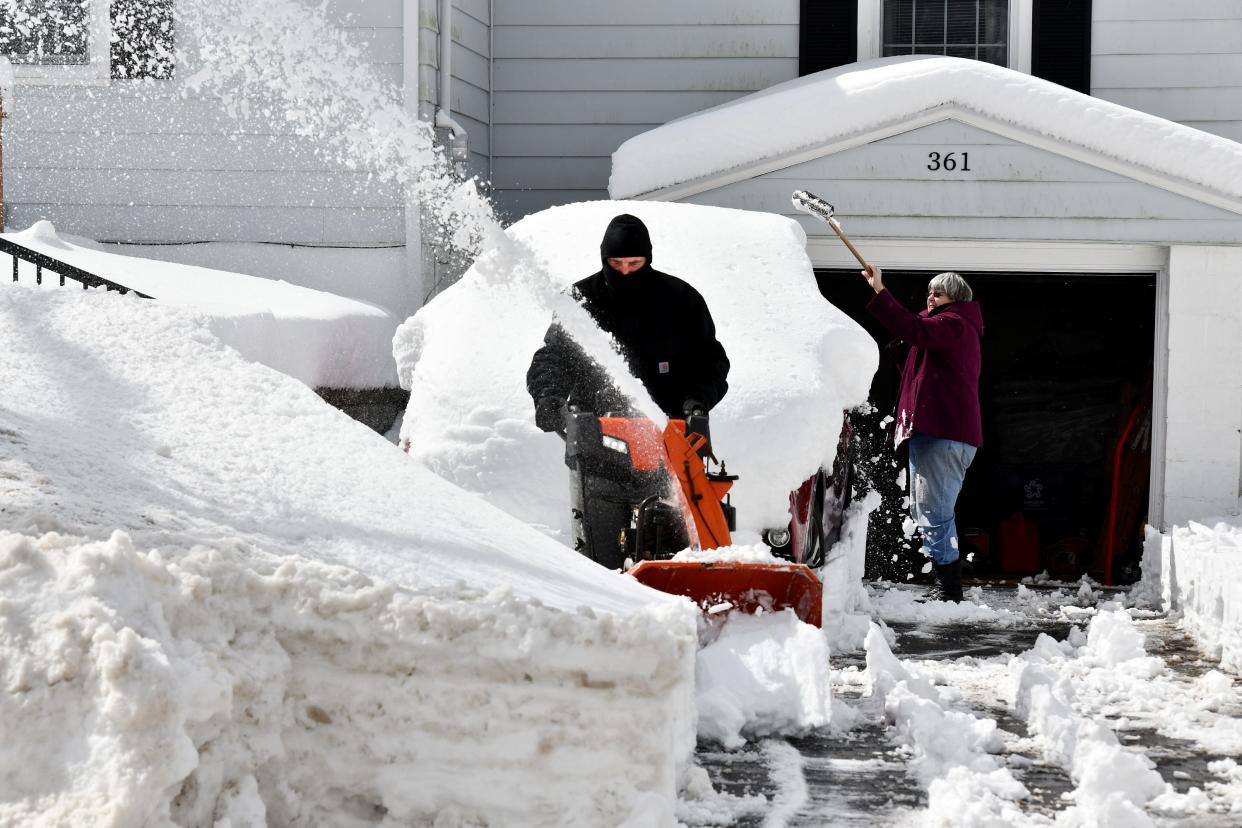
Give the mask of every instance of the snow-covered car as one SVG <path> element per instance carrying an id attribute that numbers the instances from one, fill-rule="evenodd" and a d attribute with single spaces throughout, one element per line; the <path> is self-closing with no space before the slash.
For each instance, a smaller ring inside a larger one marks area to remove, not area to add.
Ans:
<path id="1" fill-rule="evenodd" d="M 654 268 L 684 279 L 704 296 L 731 362 L 728 393 L 710 415 L 715 452 L 740 479 L 733 490 L 742 542 L 756 542 L 763 529 L 786 527 L 790 519 L 790 495 L 824 468 L 833 468 L 845 410 L 864 401 L 878 358 L 872 337 L 819 295 L 803 232 L 795 221 L 776 215 L 685 204 L 602 201 L 556 207 L 522 219 L 507 230 L 512 246 L 486 254 L 457 282 L 404 323 L 393 340 L 400 381 L 412 393 L 400 434 L 412 457 L 439 474 L 566 543 L 572 544 L 568 488 L 560 438 L 535 428 L 533 405 L 523 385 L 527 368 L 567 287 L 601 268 L 599 241 L 611 217 L 625 212 L 639 216 L 651 230 Z M 599 343 L 583 343 L 592 357 L 605 358 Z"/>

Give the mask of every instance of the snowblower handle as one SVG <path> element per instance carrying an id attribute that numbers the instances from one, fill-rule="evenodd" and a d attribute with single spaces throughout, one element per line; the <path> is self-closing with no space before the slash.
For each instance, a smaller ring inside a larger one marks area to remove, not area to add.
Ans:
<path id="1" fill-rule="evenodd" d="M 792 203 L 795 208 L 822 220 L 830 226 L 864 269 L 868 267 L 867 262 L 845 234 L 835 216 L 835 209 L 832 204 L 808 191 L 798 190 L 792 194 Z"/>

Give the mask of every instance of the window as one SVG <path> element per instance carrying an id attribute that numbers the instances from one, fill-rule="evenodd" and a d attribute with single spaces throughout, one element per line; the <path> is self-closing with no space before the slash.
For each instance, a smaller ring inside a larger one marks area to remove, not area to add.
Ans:
<path id="1" fill-rule="evenodd" d="M 82 65 L 90 62 L 90 0 L 9 0 L 0 4 L 0 50 L 14 65 Z"/>
<path id="2" fill-rule="evenodd" d="M 857 26 L 857 59 L 863 61 L 892 55 L 915 54 L 939 54 L 983 60 L 1027 73 L 1031 70 L 1031 31 L 1033 6 L 1043 0 L 856 0 L 858 9 Z M 1089 4 L 1090 0 L 1066 0 L 1070 2 Z"/>
<path id="3" fill-rule="evenodd" d="M 110 79 L 166 79 L 172 77 L 175 66 L 173 0 L 0 0 L 0 52 L 14 65 L 17 81 L 29 84 L 105 84 Z"/>
<path id="4" fill-rule="evenodd" d="M 886 56 L 909 54 L 941 54 L 983 60 L 1044 78 L 1090 95 L 1092 0 L 800 0 L 799 75 Z"/>
<path id="5" fill-rule="evenodd" d="M 881 50 L 882 57 L 913 54 L 932 54 L 975 59 L 1003 66 L 1009 66 L 1009 0 L 883 0 Z"/>
<path id="6" fill-rule="evenodd" d="M 111 78 L 116 79 L 167 79 L 173 76 L 175 65 L 173 0 L 112 0 L 110 50 Z"/>

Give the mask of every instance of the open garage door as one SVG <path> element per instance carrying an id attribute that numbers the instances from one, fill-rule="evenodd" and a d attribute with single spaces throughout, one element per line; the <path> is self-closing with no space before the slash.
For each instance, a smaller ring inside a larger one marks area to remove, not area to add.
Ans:
<path id="1" fill-rule="evenodd" d="M 957 511 L 968 572 L 976 577 L 1011 579 L 1046 571 L 1056 579 L 1073 580 L 1085 573 L 1107 582 L 1122 583 L 1136 579 L 1150 483 L 1152 376 L 1156 303 L 1155 274 L 963 272 L 981 306 L 986 327 L 980 389 L 985 442 L 968 473 Z M 853 417 L 859 440 L 859 481 L 880 491 L 884 501 L 868 535 L 868 575 L 900 580 L 919 575 L 925 563 L 915 543 L 904 535 L 905 459 L 893 452 L 891 423 L 899 377 L 895 356 L 885 347 L 892 338 L 864 309 L 873 295 L 856 270 L 816 270 L 821 293 L 871 332 L 881 347 L 881 362 L 871 389 L 872 411 Z M 923 308 L 926 284 L 937 271 L 885 271 L 885 284 L 907 309 Z"/>

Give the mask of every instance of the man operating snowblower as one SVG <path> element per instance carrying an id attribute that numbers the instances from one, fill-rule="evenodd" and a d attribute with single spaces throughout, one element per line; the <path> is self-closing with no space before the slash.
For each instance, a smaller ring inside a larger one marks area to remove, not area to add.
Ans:
<path id="1" fill-rule="evenodd" d="M 652 245 L 647 227 L 635 216 L 624 214 L 611 219 L 600 246 L 602 269 L 572 286 L 572 294 L 605 333 L 612 334 L 633 374 L 642 382 L 658 407 L 671 418 L 684 418 L 706 437 L 707 414 L 726 393 L 729 361 L 716 335 L 712 317 L 701 295 L 686 282 L 652 268 Z M 535 422 L 540 429 L 568 437 L 566 462 L 571 467 L 571 488 L 578 550 L 602 565 L 616 569 L 624 566 L 624 544 L 617 545 L 617 526 L 626 526 L 631 505 L 624 495 L 634 489 L 634 481 L 620 479 L 625 475 L 587 475 L 575 451 L 575 429 L 593 427 L 595 417 L 633 416 L 630 405 L 602 370 L 553 320 L 542 345 L 534 354 L 527 375 L 527 388 L 535 404 Z"/>

